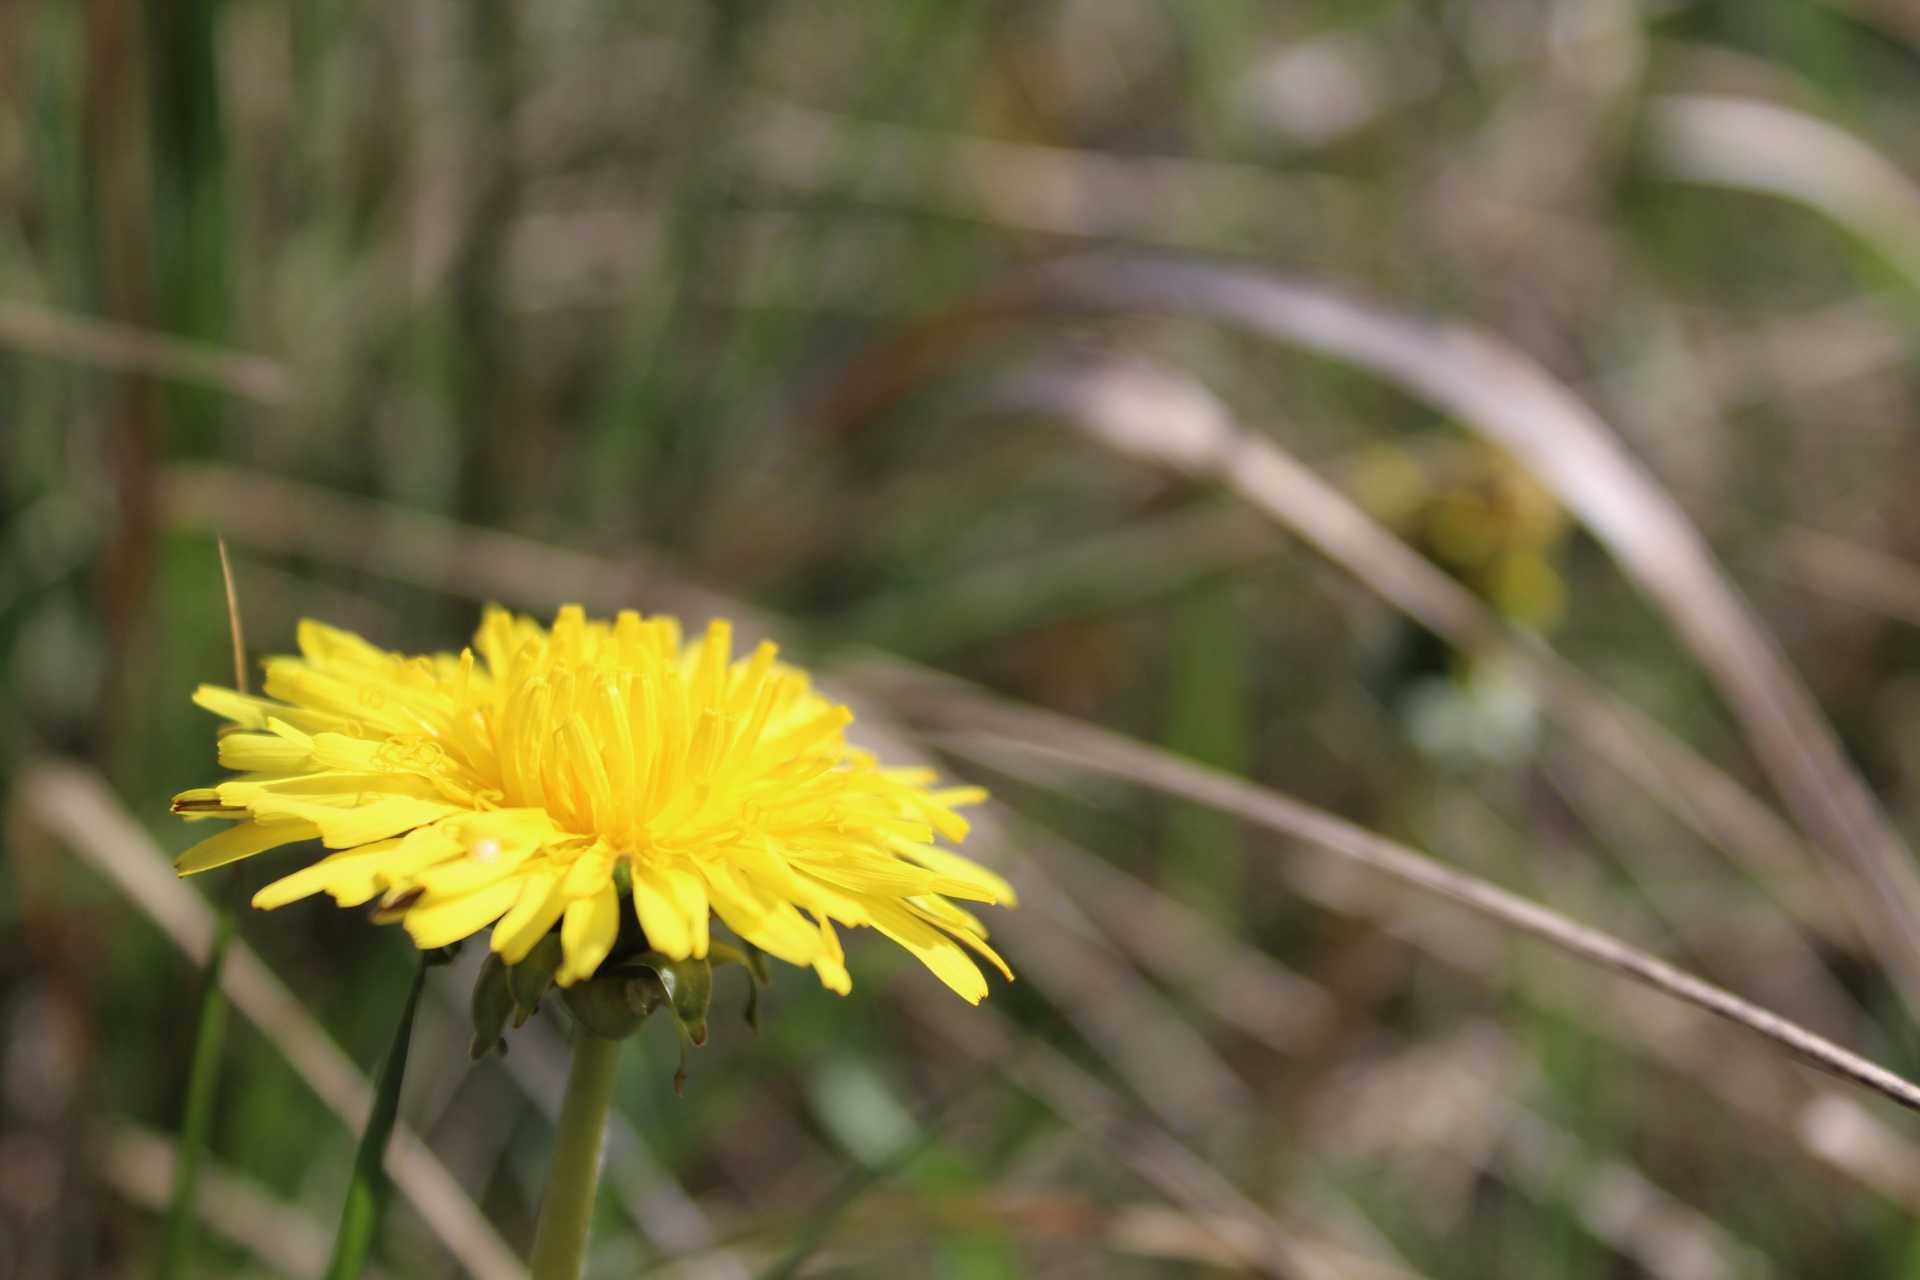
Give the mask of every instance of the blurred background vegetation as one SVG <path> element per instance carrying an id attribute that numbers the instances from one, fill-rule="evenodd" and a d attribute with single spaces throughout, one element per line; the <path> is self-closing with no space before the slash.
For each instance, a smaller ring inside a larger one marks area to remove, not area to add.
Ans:
<path id="1" fill-rule="evenodd" d="M 0 14 L 0 1078 L 0 1275 L 145 1275 L 156 1251 L 189 1060 L 205 921 L 233 877 L 174 883 L 163 858 L 191 840 L 165 799 L 213 776 L 213 723 L 186 698 L 232 670 L 214 533 L 226 534 L 254 652 L 285 652 L 304 614 L 412 651 L 461 646 L 485 601 L 728 614 L 841 680 L 877 743 L 931 758 L 947 747 L 860 690 L 879 653 L 911 660 L 1290 792 L 1649 946 L 1911 1073 L 1920 1047 L 1885 954 L 1842 918 L 1849 865 L 1795 830 L 1714 669 L 1577 519 L 1614 497 L 1523 466 L 1445 399 L 1220 318 L 1233 283 L 1280 275 L 1501 340 L 1577 393 L 1707 539 L 1901 833 L 1920 828 L 1920 503 L 1920 18 L 1904 0 L 1043 0 L 283 3 L 272 0 L 14 0 Z M 1021 978 L 969 1012 L 885 947 L 856 945 L 851 999 L 780 973 L 758 1039 L 727 1017 L 676 1099 L 669 1029 L 629 1052 L 593 1274 L 1055 1276 L 1254 1274 L 1459 1278 L 1907 1276 L 1920 1266 L 1920 1130 L 1699 1017 L 1193 806 L 978 749 L 945 761 L 996 790 L 971 850 L 1009 873 L 1026 900 L 990 921 Z M 315 903 L 241 919 L 234 1014 L 206 1180 L 204 1274 L 316 1275 L 354 1152 L 354 1083 L 381 1055 L 412 961 L 399 933 Z M 421 1138 L 379 1252 L 390 1276 L 508 1275 L 527 1245 L 563 1063 L 557 1023 L 469 1068 L 461 966 L 430 982 L 401 1117 Z M 1543 641 L 1691 752 L 1706 774 L 1598 754 L 1525 655 Z M 1394 607 L 1393 546 L 1422 554 L 1526 638 L 1457 648 Z M 1336 525 L 1362 512 L 1400 541 L 1329 559 L 1295 534 Z M 1444 331 L 1422 330 L 1424 358 L 1501 397 Z M 1206 261 L 1205 288 L 1127 285 L 1177 261 Z M 1574 448 L 1542 417 L 1536 449 Z"/>

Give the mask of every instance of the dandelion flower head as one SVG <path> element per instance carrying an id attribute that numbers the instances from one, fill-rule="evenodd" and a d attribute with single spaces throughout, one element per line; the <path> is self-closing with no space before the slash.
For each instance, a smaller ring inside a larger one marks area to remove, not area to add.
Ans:
<path id="1" fill-rule="evenodd" d="M 176 869 L 190 875 L 310 838 L 334 852 L 260 889 L 253 905 L 273 909 L 323 891 L 343 907 L 373 903 L 426 950 L 491 929 L 491 948 L 515 964 L 557 925 L 565 958 L 556 979 L 566 986 L 591 976 L 614 947 L 623 911 L 633 911 L 649 946 L 676 960 L 707 955 L 712 916 L 774 958 L 814 969 L 825 986 L 843 994 L 851 984 L 836 926 L 870 926 L 910 951 L 960 996 L 977 1003 L 988 988 L 969 951 L 1007 972 L 978 919 L 951 900 L 1013 903 L 1005 880 L 935 842 L 963 840 L 969 825 L 955 810 L 985 798 L 977 787 L 939 788 L 930 769 L 885 767 L 843 737 L 853 713 L 816 693 L 804 673 L 776 661 L 772 643 L 735 659 L 729 623 L 717 620 L 689 644 L 673 618 L 625 612 L 605 623 L 567 606 L 550 629 L 497 608 L 487 610 L 470 650 L 415 658 L 384 651 L 356 635 L 307 620 L 298 626 L 299 655 L 268 659 L 263 698 L 203 685 L 193 701 L 235 725 L 219 740 L 219 762 L 242 776 L 175 797 L 176 814 L 233 824 L 180 856 Z"/>

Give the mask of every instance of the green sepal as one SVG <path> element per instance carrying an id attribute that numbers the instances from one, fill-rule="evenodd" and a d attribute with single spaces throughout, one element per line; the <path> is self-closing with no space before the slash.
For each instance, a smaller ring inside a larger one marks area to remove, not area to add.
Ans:
<path id="1" fill-rule="evenodd" d="M 478 1061 L 497 1049 L 504 1054 L 506 1050 L 504 1031 L 515 1010 L 515 1001 L 510 986 L 510 970 L 499 955 L 490 951 L 483 963 L 472 992 L 471 1003 L 473 1034 L 469 1051 L 471 1060 Z"/>
<path id="2" fill-rule="evenodd" d="M 562 989 L 562 998 L 584 1031 L 604 1039 L 618 1040 L 633 1035 L 662 1001 L 651 975 L 642 976 L 621 967 L 607 966 L 590 979 Z"/>
<path id="3" fill-rule="evenodd" d="M 708 962 L 714 965 L 736 965 L 747 969 L 756 984 L 765 985 L 770 984 L 770 976 L 763 952 L 747 943 L 743 950 L 718 941 L 709 945 Z"/>
<path id="4" fill-rule="evenodd" d="M 564 960 L 564 952 L 559 934 L 550 932 L 539 941 L 519 963 L 507 966 L 508 985 L 513 1005 L 512 1027 L 519 1028 L 535 1013 L 542 999 L 554 987 L 554 977 Z"/>
<path id="5" fill-rule="evenodd" d="M 649 950 L 632 961 L 655 974 L 665 994 L 669 1007 L 686 1041 L 696 1047 L 704 1045 L 708 1035 L 708 1017 L 712 994 L 711 966 L 707 958 L 672 959 L 657 951 Z"/>
<path id="6" fill-rule="evenodd" d="M 760 1031 L 759 1010 L 759 988 L 771 984 L 763 952 L 749 944 L 745 944 L 745 951 L 723 943 L 712 943 L 709 949 L 708 959 L 711 965 L 737 965 L 747 970 L 750 978 L 745 1009 L 745 1020 L 756 1035 Z"/>

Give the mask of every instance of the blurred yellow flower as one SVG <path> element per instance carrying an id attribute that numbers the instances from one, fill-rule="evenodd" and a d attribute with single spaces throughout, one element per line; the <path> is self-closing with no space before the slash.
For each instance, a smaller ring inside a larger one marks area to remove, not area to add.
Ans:
<path id="1" fill-rule="evenodd" d="M 608 623 L 565 607 L 550 631 L 530 619 L 489 608 L 468 651 L 408 658 L 311 620 L 298 627 L 299 656 L 268 659 L 264 698 L 203 685 L 193 701 L 239 726 L 219 740 L 219 762 L 244 777 L 176 796 L 173 811 L 190 819 L 229 819 L 237 824 L 184 852 L 176 867 L 185 876 L 316 836 L 334 853 L 259 890 L 253 905 L 272 909 L 324 890 L 344 907 L 377 900 L 384 919 L 400 919 L 421 949 L 446 945 L 492 926 L 491 947 L 514 964 L 558 923 L 565 958 L 557 980 L 566 986 L 592 975 L 614 946 L 626 897 L 650 946 L 676 960 L 707 954 L 711 914 L 771 956 L 815 969 L 824 985 L 844 994 L 851 986 L 835 924 L 873 927 L 908 950 L 970 1003 L 988 991 L 969 949 L 1007 973 L 978 920 L 948 899 L 1013 904 L 1005 880 L 934 842 L 963 840 L 969 826 L 954 810 L 985 798 L 980 788 L 936 788 L 931 770 L 885 768 L 843 738 L 853 713 L 814 692 L 805 673 L 776 662 L 772 643 L 736 661 L 724 620 L 684 645 L 676 620 L 624 612 Z"/>

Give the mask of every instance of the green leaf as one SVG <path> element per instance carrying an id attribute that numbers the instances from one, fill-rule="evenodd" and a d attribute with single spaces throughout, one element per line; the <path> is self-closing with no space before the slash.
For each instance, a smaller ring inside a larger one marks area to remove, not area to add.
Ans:
<path id="1" fill-rule="evenodd" d="M 359 1146 L 327 1276 L 328 1280 L 357 1280 L 365 1268 L 390 1191 L 384 1167 L 384 1156 L 396 1118 L 415 1015 L 430 957 L 421 955 L 392 1041 L 378 1079 L 371 1111 Z"/>
<path id="2" fill-rule="evenodd" d="M 189 1273 L 196 1225 L 197 1173 L 211 1128 L 225 1038 L 228 1005 L 219 981 L 226 953 L 235 931 L 234 910 L 230 902 L 220 910 L 204 976 L 197 1014 L 194 1045 L 168 1212 L 164 1245 L 156 1275 L 163 1280 Z"/>

